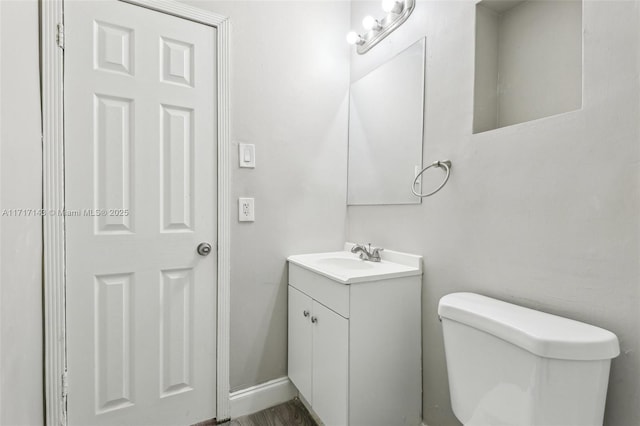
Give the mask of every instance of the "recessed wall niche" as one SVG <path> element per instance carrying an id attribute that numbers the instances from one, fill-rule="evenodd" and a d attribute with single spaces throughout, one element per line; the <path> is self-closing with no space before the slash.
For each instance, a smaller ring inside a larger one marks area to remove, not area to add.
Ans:
<path id="1" fill-rule="evenodd" d="M 476 5 L 476 34 L 474 112 L 473 134 L 579 109 L 582 105 L 582 0 L 483 0 Z"/>

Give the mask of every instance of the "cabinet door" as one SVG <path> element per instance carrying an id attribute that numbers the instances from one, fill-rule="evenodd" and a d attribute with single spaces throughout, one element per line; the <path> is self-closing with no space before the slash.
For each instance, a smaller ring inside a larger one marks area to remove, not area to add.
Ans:
<path id="1" fill-rule="evenodd" d="M 319 303 L 313 300 L 313 323 L 312 327 L 313 331 L 313 396 L 312 407 L 326 426 L 347 426 L 348 420 L 348 320 Z"/>
<path id="2" fill-rule="evenodd" d="M 290 379 L 307 401 L 312 402 L 312 338 L 311 321 L 312 299 L 308 296 L 289 285 L 288 291 L 288 374 Z"/>

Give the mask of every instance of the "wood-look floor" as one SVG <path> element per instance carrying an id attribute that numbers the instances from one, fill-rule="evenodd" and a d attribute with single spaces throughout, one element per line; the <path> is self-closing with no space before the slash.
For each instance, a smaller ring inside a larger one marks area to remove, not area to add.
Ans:
<path id="1" fill-rule="evenodd" d="M 233 426 L 318 426 L 304 406 L 297 398 L 287 402 L 261 411 L 253 414 L 234 419 L 224 425 Z"/>

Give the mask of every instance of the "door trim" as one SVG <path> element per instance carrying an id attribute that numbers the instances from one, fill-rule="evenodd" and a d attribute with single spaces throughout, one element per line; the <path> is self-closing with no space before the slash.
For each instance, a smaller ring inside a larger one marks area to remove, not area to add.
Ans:
<path id="1" fill-rule="evenodd" d="M 45 417 L 47 425 L 66 425 L 66 346 L 65 289 L 66 285 L 65 264 L 65 217 L 57 212 L 64 212 L 64 126 L 63 49 L 58 44 L 58 26 L 63 24 L 63 0 L 42 0 L 41 4 L 41 56 L 43 143 L 43 165 L 43 227 L 44 317 Z M 222 421 L 230 418 L 229 346 L 230 320 L 230 163 L 229 66 L 230 45 L 228 17 L 183 4 L 173 0 L 118 0 L 217 28 L 217 109 L 218 121 L 217 140 L 218 166 L 217 193 L 217 302 L 216 419 Z"/>

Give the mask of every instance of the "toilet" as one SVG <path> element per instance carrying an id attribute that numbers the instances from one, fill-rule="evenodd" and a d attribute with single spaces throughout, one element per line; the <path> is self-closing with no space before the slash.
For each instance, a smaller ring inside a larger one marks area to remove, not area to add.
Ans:
<path id="1" fill-rule="evenodd" d="M 441 298 L 437 311 L 442 322 L 451 402 L 455 416 L 466 426 L 602 426 L 611 359 L 619 355 L 619 344 L 616 335 L 604 329 L 569 319 L 526 308 L 473 293 L 452 293 Z"/>

